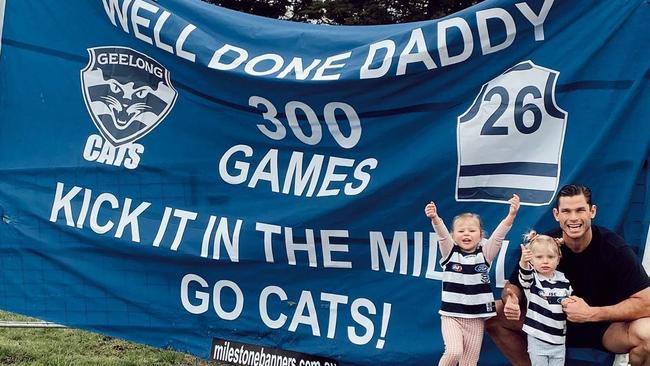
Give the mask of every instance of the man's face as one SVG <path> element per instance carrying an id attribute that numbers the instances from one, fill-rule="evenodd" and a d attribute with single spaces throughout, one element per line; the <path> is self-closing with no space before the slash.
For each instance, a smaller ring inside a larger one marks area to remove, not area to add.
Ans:
<path id="1" fill-rule="evenodd" d="M 591 229 L 591 220 L 595 217 L 596 211 L 595 205 L 589 206 L 585 195 L 579 194 L 580 195 L 559 198 L 559 207 L 553 209 L 553 213 L 566 237 L 576 240 L 583 238 Z"/>

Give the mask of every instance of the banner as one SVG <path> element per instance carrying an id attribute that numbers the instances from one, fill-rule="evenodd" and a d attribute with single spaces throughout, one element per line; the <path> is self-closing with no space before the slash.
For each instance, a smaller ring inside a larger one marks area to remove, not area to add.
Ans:
<path id="1" fill-rule="evenodd" d="M 598 209 L 595 223 L 620 232 L 643 259 L 650 220 L 649 170 L 650 116 L 650 4 L 646 1 L 491 0 L 438 20 L 394 25 L 357 27 L 299 24 L 242 14 L 195 0 L 104 0 L 64 2 L 49 0 L 0 0 L 0 134 L 0 308 L 51 321 L 236 364 L 345 365 L 418 365 L 435 363 L 444 349 L 440 331 L 441 260 L 436 236 L 422 208 L 433 200 L 449 228 L 455 214 L 477 212 L 490 233 L 508 212 L 507 200 L 516 192 L 524 204 L 490 272 L 496 295 L 518 259 L 521 234 L 532 228 L 543 231 L 556 227 L 551 212 L 559 186 L 573 182 L 591 186 Z M 494 365 L 506 362 L 486 336 L 480 364 Z"/>

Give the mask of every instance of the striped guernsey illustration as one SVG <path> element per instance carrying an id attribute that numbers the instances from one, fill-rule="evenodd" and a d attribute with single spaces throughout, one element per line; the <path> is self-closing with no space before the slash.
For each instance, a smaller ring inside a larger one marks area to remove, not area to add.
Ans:
<path id="1" fill-rule="evenodd" d="M 559 183 L 562 150 L 568 114 L 558 106 L 555 100 L 555 91 L 560 72 L 539 66 L 530 61 L 524 61 L 512 67 L 492 80 L 483 85 L 473 103 L 465 113 L 458 117 L 457 136 L 458 165 L 456 183 L 456 201 L 475 201 L 506 202 L 514 194 L 520 195 L 522 205 L 544 205 L 551 202 Z"/>

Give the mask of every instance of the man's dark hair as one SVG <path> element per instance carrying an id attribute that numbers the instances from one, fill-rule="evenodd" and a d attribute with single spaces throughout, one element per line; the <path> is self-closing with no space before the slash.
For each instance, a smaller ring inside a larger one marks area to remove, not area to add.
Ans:
<path id="1" fill-rule="evenodd" d="M 555 203 L 555 207 L 559 209 L 559 201 L 561 197 L 571 197 L 579 195 L 584 195 L 590 208 L 593 205 L 592 200 L 592 196 L 591 189 L 586 186 L 574 184 L 569 184 L 562 187 L 558 193 Z"/>

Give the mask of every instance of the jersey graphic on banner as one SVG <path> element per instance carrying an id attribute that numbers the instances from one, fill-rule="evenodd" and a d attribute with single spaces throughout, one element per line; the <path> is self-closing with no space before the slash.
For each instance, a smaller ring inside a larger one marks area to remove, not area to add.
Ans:
<path id="1" fill-rule="evenodd" d="M 458 166 L 456 184 L 456 201 L 475 201 L 506 202 L 514 194 L 518 194 L 523 205 L 544 205 L 551 202 L 559 183 L 562 149 L 568 114 L 558 106 L 555 100 L 555 90 L 559 72 L 536 65 L 530 61 L 524 61 L 514 66 L 494 79 L 483 85 L 478 95 L 468 110 L 458 118 L 457 135 Z"/>
<path id="2" fill-rule="evenodd" d="M 155 60 L 133 49 L 122 47 L 98 47 L 88 49 L 90 59 L 86 68 L 81 71 L 82 90 L 88 110 L 101 135 L 115 147 L 135 141 L 154 129 L 167 116 L 175 102 L 178 93 L 171 84 L 169 71 Z"/>

